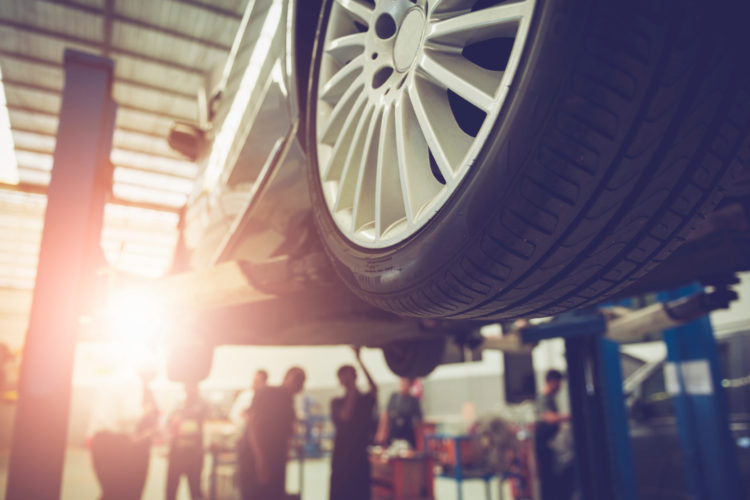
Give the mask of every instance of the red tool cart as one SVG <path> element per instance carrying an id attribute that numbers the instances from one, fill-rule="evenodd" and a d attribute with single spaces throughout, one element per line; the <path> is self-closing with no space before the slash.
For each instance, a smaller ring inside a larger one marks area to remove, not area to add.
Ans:
<path id="1" fill-rule="evenodd" d="M 429 455 L 420 452 L 394 456 L 381 452 L 372 452 L 370 456 L 372 485 L 372 500 L 434 500 L 434 484 L 433 461 Z"/>

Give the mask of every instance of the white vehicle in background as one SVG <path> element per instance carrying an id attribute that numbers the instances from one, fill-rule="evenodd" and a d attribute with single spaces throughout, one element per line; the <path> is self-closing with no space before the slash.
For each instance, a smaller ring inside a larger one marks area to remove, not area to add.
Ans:
<path id="1" fill-rule="evenodd" d="M 744 64 L 747 33 L 740 24 L 740 2 L 653 1 L 618 4 L 580 0 L 250 0 L 225 71 L 206 85 L 203 128 L 176 125 L 169 140 L 174 148 L 193 156 L 205 169 L 185 212 L 182 255 L 187 268 L 210 270 L 235 261 L 256 288 L 280 296 L 336 287 L 340 277 L 354 306 L 348 317 L 334 311 L 354 344 L 383 345 L 390 341 L 373 328 L 352 332 L 363 317 L 405 322 L 412 328 L 421 317 L 421 330 L 466 330 L 468 324 L 448 320 L 487 322 L 503 319 L 546 316 L 595 304 L 619 293 L 648 274 L 686 241 L 695 226 L 717 207 L 747 173 L 750 156 L 750 77 Z M 425 345 L 419 338 L 392 348 L 391 359 L 402 358 L 400 373 L 410 373 Z M 300 325 L 267 342 L 291 344 L 316 343 L 316 328 Z M 436 353 L 416 372 L 423 373 L 440 357 Z"/>

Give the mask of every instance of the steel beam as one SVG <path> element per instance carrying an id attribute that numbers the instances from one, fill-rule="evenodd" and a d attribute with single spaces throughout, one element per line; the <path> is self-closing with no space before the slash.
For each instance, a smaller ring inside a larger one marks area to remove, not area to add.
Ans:
<path id="1" fill-rule="evenodd" d="M 113 0 L 107 0 L 104 9 L 84 5 L 68 0 L 36 0 L 46 3 L 64 6 L 72 9 L 103 17 L 105 21 L 105 48 L 111 41 L 111 25 L 113 21 L 131 25 L 139 28 L 163 34 L 189 42 L 219 50 L 229 51 L 231 46 L 219 43 L 212 39 L 197 37 L 193 35 L 139 19 L 134 18 L 115 12 Z M 109 31 L 107 28 L 107 23 L 109 23 Z"/>
<path id="2" fill-rule="evenodd" d="M 636 500 L 635 478 L 627 422 L 627 416 L 623 392 L 619 348 L 617 344 L 598 335 L 566 336 L 565 345 L 575 450 L 576 472 L 579 479 L 580 495 L 583 500 L 611 499 L 616 500 Z"/>
<path id="3" fill-rule="evenodd" d="M 67 435 L 74 354 L 79 316 L 94 272 L 92 263 L 99 252 L 105 200 L 111 185 L 111 167 L 107 160 L 111 144 L 116 106 L 111 97 L 113 62 L 107 59 L 68 50 L 65 55 L 65 82 L 52 178 L 50 184 L 35 287 L 19 382 L 19 397 L 10 457 L 6 495 L 7 500 L 57 500 L 60 494 Z"/>
<path id="4" fill-rule="evenodd" d="M 179 213 L 181 208 L 153 203 L 137 201 L 114 197 L 108 198 L 108 204 L 127 207 L 137 208 L 170 213 Z M 0 183 L 0 191 L 9 191 L 33 194 L 47 195 L 48 191 L 47 186 L 27 183 L 11 184 Z"/>
<path id="5" fill-rule="evenodd" d="M 124 77 L 115 75 L 115 83 L 120 83 L 133 86 L 144 89 L 186 98 L 187 99 L 197 99 L 197 90 L 193 92 L 189 92 L 166 87 Z M 55 60 L 45 59 L 27 54 L 0 49 L 0 58 L 6 58 L 25 63 L 51 68 L 62 71 L 62 64 Z"/>
<path id="6" fill-rule="evenodd" d="M 196 0 L 176 0 L 177 2 L 192 6 L 201 9 L 220 15 L 234 19 L 239 21 L 243 18 L 242 14 L 231 10 L 219 7 L 208 2 L 204 2 Z"/>
<path id="7" fill-rule="evenodd" d="M 63 41 L 91 47 L 92 49 L 101 50 L 102 40 L 92 40 L 39 27 L 35 25 L 0 18 L 0 26 L 4 26 L 14 29 L 31 33 L 37 35 Z M 156 57 L 143 53 L 122 48 L 115 47 L 111 47 L 111 54 L 124 56 L 147 62 L 161 65 L 170 68 L 180 70 L 187 73 L 203 76 L 207 69 L 202 69 L 175 62 L 171 60 Z"/>
<path id="8" fill-rule="evenodd" d="M 154 117 L 158 119 L 162 119 L 185 122 L 196 122 L 196 119 L 168 112 L 151 109 L 133 104 L 120 104 L 119 109 L 126 110 L 146 114 Z M 25 89 L 46 94 L 55 97 L 59 96 L 62 90 L 54 87 L 38 84 L 6 79 L 2 83 L 7 87 L 14 87 L 23 90 Z M 50 111 L 12 103 L 7 103 L 8 109 L 17 109 L 22 111 L 37 112 L 48 115 L 50 115 Z"/>

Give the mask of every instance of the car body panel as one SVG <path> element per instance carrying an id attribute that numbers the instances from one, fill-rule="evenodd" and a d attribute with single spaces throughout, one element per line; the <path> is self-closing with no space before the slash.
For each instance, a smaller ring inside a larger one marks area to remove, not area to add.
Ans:
<path id="1" fill-rule="evenodd" d="M 679 437 L 674 405 L 665 385 L 663 360 L 644 365 L 624 382 L 631 414 L 630 431 L 639 498 L 644 500 L 693 498 L 686 489 L 683 462 L 684 458 Z M 718 339 L 721 369 L 724 377 L 722 384 L 725 388 L 729 409 L 731 430 L 734 437 L 745 498 L 750 498 L 750 362 L 750 331 L 742 331 Z"/>
<path id="2" fill-rule="evenodd" d="M 300 119 L 294 57 L 294 38 L 297 1 L 256 0 L 249 3 L 218 89 L 211 90 L 210 104 L 215 106 L 208 135 L 208 148 L 198 160 L 204 170 L 188 202 L 185 217 L 184 241 L 190 256 L 190 266 L 194 268 L 209 267 L 225 260 L 261 260 L 274 256 L 287 240 L 296 221 L 304 219 L 310 210 L 305 168 L 305 157 L 297 138 Z"/>

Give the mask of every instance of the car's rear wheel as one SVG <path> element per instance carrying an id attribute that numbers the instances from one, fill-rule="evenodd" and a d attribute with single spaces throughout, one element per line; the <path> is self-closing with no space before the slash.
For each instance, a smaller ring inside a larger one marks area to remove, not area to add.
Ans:
<path id="1" fill-rule="evenodd" d="M 740 49 L 748 43 L 738 20 L 739 2 L 642 1 L 624 5 L 584 0 L 330 0 L 324 3 L 314 50 L 307 118 L 312 199 L 321 236 L 341 276 L 361 297 L 396 313 L 440 317 L 504 317 L 553 314 L 600 300 L 633 282 L 679 246 L 699 219 L 715 206 L 732 171 L 748 164 L 749 85 Z"/>

